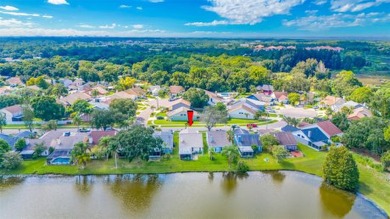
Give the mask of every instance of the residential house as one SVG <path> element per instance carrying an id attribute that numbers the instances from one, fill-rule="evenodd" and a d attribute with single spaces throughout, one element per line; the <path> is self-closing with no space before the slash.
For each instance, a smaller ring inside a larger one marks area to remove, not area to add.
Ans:
<path id="1" fill-rule="evenodd" d="M 160 89 L 161 91 L 161 87 L 158 85 L 154 85 L 156 86 L 151 86 L 148 88 L 148 92 L 149 92 L 154 96 L 158 96 L 159 94 Z"/>
<path id="2" fill-rule="evenodd" d="M 278 132 L 280 133 L 275 133 L 275 135 L 274 135 L 278 141 L 280 145 L 284 146 L 286 150 L 290 151 L 294 151 L 297 150 L 297 142 L 294 136 L 291 132 Z"/>
<path id="3" fill-rule="evenodd" d="M 222 130 L 217 130 L 215 131 L 208 131 L 206 134 L 206 138 L 208 145 L 209 148 L 214 150 L 215 152 L 220 153 L 224 147 L 232 145 L 232 143 L 230 142 L 226 131 Z"/>
<path id="4" fill-rule="evenodd" d="M 6 80 L 6 81 L 9 85 L 9 86 L 13 87 L 20 86 L 24 86 L 24 84 L 21 79 L 20 77 L 12 77 Z"/>
<path id="5" fill-rule="evenodd" d="M 13 136 L 0 133 L 0 139 L 1 139 L 8 143 L 8 144 L 13 150 L 15 149 L 14 146 L 17 141 L 20 138 Z"/>
<path id="6" fill-rule="evenodd" d="M 214 105 L 220 102 L 223 102 L 224 101 L 223 98 L 222 98 L 216 94 L 216 93 L 205 90 L 205 92 L 208 96 L 209 97 L 208 104 L 210 105 Z"/>
<path id="7" fill-rule="evenodd" d="M 348 108 L 353 110 L 358 108 L 363 107 L 363 105 L 359 103 L 352 101 L 348 101 L 344 103 L 338 103 L 332 106 L 333 111 L 338 112 L 342 110 L 344 108 Z M 340 102 L 342 102 L 341 100 Z"/>
<path id="8" fill-rule="evenodd" d="M 274 100 L 280 103 L 287 104 L 288 102 L 288 93 L 286 92 L 280 92 L 276 91 L 270 96 L 272 96 Z"/>
<path id="9" fill-rule="evenodd" d="M 201 153 L 203 153 L 203 141 L 202 134 L 198 132 L 191 129 L 186 129 L 179 132 L 179 153 L 180 159 L 185 160 L 190 160 L 194 159 L 194 155 Z"/>
<path id="10" fill-rule="evenodd" d="M 348 119 L 351 120 L 358 120 L 362 118 L 368 117 L 372 117 L 373 115 L 371 111 L 364 107 L 360 107 L 355 109 L 352 111 L 354 112 L 349 115 L 348 114 Z"/>
<path id="11" fill-rule="evenodd" d="M 238 147 L 240 155 L 245 158 L 253 157 L 255 152 L 261 152 L 262 150 L 262 146 L 260 140 L 260 136 L 257 134 L 253 134 L 249 133 L 249 131 L 242 129 L 239 128 L 234 130 L 234 142 Z M 252 146 L 256 146 L 258 150 L 254 151 L 252 147 Z"/>
<path id="12" fill-rule="evenodd" d="M 72 86 L 73 81 L 69 79 L 65 79 L 67 78 L 63 79 L 60 79 L 59 82 L 62 83 L 67 89 L 71 84 Z"/>
<path id="13" fill-rule="evenodd" d="M 89 101 L 93 98 L 91 96 L 83 92 L 77 92 L 70 94 L 67 96 L 59 99 L 58 101 L 65 106 L 70 106 L 74 104 L 77 100 L 84 100 Z"/>
<path id="14" fill-rule="evenodd" d="M 299 128 L 289 125 L 287 125 L 281 128 L 282 133 L 283 132 L 294 132 L 299 130 Z"/>
<path id="15" fill-rule="evenodd" d="M 173 86 L 175 85 L 169 87 L 169 93 L 171 96 L 172 97 L 176 96 L 184 92 L 185 92 L 185 91 L 184 87 L 180 86 Z"/>
<path id="16" fill-rule="evenodd" d="M 163 142 L 162 149 L 162 154 L 172 154 L 173 152 L 174 143 L 173 142 L 173 134 L 172 132 L 162 131 L 160 132 L 156 132 L 152 135 L 156 138 L 161 138 Z"/>
<path id="17" fill-rule="evenodd" d="M 146 90 L 145 92 L 142 88 L 138 87 L 133 87 L 135 88 L 131 88 L 125 91 L 126 92 L 131 95 L 137 96 L 136 97 L 137 99 L 144 98 L 146 98 Z"/>
<path id="18" fill-rule="evenodd" d="M 1 113 L 5 115 L 7 124 L 11 124 L 15 122 L 19 122 L 22 121 L 23 117 L 23 107 L 22 109 L 21 105 L 14 105 L 12 106 L 11 106 L 1 109 L 0 112 Z"/>
<path id="19" fill-rule="evenodd" d="M 181 107 L 174 110 L 168 112 L 167 115 L 168 119 L 172 121 L 187 121 L 188 119 L 187 115 L 187 111 L 191 109 L 186 107 L 185 107 Z M 193 119 L 194 121 L 199 120 L 200 116 L 199 115 L 195 110 L 194 113 Z"/>
<path id="20" fill-rule="evenodd" d="M 254 119 L 255 117 L 255 115 L 258 110 L 255 109 L 251 107 L 244 103 L 240 103 L 242 104 L 237 104 L 230 107 L 229 106 L 228 113 L 228 114 L 230 118 L 249 119 Z"/>
<path id="21" fill-rule="evenodd" d="M 108 92 L 105 88 L 104 86 L 99 84 L 100 85 L 97 85 L 89 89 L 88 94 L 92 96 L 93 96 L 92 93 L 96 91 L 98 94 L 98 96 L 104 95 L 108 94 Z"/>
<path id="22" fill-rule="evenodd" d="M 101 138 L 106 137 L 112 137 L 116 135 L 117 133 L 117 131 L 115 130 L 110 130 L 102 131 L 98 130 L 96 131 L 92 131 L 88 134 L 89 140 L 89 144 L 93 146 L 98 145 L 100 141 Z"/>
<path id="23" fill-rule="evenodd" d="M 323 108 L 324 107 L 331 107 L 331 108 L 335 106 L 344 104 L 345 102 L 346 101 L 342 98 L 334 96 L 326 96 L 325 98 L 320 101 L 319 106 Z"/>
<path id="24" fill-rule="evenodd" d="M 124 91 L 119 91 L 121 92 L 117 92 L 107 97 L 108 98 L 104 101 L 106 104 L 110 104 L 114 99 L 129 99 L 136 100 L 138 96 L 130 94 Z"/>
<path id="25" fill-rule="evenodd" d="M 303 127 L 299 130 L 291 133 L 295 136 L 295 137 L 297 141 L 309 146 L 316 150 L 322 150 L 330 144 L 332 143 L 331 138 L 334 136 L 340 136 L 343 134 L 342 131 L 329 121 L 322 121 L 324 122 L 319 122 L 315 124 L 308 125 Z"/>
<path id="26" fill-rule="evenodd" d="M 2 95 L 9 94 L 12 90 L 12 88 L 8 86 L 2 86 L 4 87 L 0 87 L 0 95 Z"/>
<path id="27" fill-rule="evenodd" d="M 269 96 L 270 94 L 271 96 L 274 91 L 274 89 L 272 85 L 268 85 L 266 84 L 264 85 L 260 85 L 256 87 L 257 91 L 260 93 L 262 93 Z"/>
<path id="28" fill-rule="evenodd" d="M 179 99 L 169 102 L 169 110 L 171 110 L 172 111 L 182 107 L 190 108 L 191 107 L 191 103 L 189 101 L 179 98 L 181 99 Z"/>
<path id="29" fill-rule="evenodd" d="M 262 102 L 266 105 L 273 105 L 273 98 L 270 96 L 266 95 L 263 93 L 256 93 L 258 94 L 253 94 L 247 97 L 249 99 L 255 100 L 261 102 Z"/>

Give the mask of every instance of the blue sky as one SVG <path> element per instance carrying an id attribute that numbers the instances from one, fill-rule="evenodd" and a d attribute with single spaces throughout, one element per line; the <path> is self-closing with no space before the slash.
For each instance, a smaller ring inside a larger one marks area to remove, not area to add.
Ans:
<path id="1" fill-rule="evenodd" d="M 350 36 L 363 37 L 390 37 L 390 0 L 0 0 L 0 36 L 95 36 L 160 37 L 311 37 L 346 37 Z"/>

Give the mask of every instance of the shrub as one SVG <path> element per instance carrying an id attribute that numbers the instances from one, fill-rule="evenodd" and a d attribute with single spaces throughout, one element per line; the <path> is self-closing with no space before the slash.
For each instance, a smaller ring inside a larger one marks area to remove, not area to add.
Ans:
<path id="1" fill-rule="evenodd" d="M 240 173 L 247 173 L 245 172 L 249 171 L 249 166 L 245 163 L 247 162 L 241 161 L 240 160 L 237 164 L 237 172 Z"/>
<path id="2" fill-rule="evenodd" d="M 164 117 L 162 116 L 157 116 L 157 118 L 156 116 L 157 120 L 164 120 Z"/>
<path id="3" fill-rule="evenodd" d="M 18 168 L 21 164 L 22 163 L 22 159 L 19 153 L 12 151 L 8 151 L 10 152 L 6 152 L 3 156 L 3 160 L 1 164 L 1 166 L 5 169 L 9 170 Z"/>
<path id="4" fill-rule="evenodd" d="M 20 140 L 19 138 L 15 144 L 15 149 L 18 151 L 22 151 L 26 146 L 26 140 L 24 138 L 20 138 Z"/>
<path id="5" fill-rule="evenodd" d="M 53 153 L 55 149 L 54 147 L 49 147 L 49 154 Z"/>

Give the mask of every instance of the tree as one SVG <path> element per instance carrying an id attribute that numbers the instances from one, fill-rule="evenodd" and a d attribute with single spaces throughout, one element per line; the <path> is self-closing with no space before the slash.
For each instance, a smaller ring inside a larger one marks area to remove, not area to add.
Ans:
<path id="1" fill-rule="evenodd" d="M 222 151 L 222 155 L 226 156 L 229 166 L 229 168 L 231 168 L 233 164 L 237 164 L 238 161 L 240 156 L 238 149 L 236 146 L 227 146 L 229 147 L 224 147 Z"/>
<path id="2" fill-rule="evenodd" d="M 384 129 L 384 139 L 388 142 L 390 142 L 390 126 L 388 126 L 388 127 Z"/>
<path id="3" fill-rule="evenodd" d="M 346 114 L 341 112 L 337 112 L 336 114 L 332 116 L 332 123 L 337 126 L 340 130 L 345 131 L 349 128 L 350 122 L 348 119 Z"/>
<path id="4" fill-rule="evenodd" d="M 109 127 L 113 125 L 115 122 L 114 118 L 111 111 L 102 109 L 103 110 L 97 109 L 96 109 L 92 112 L 91 117 L 91 126 L 97 129 L 101 129 L 105 130 Z"/>
<path id="5" fill-rule="evenodd" d="M 129 77 L 121 77 L 118 82 L 118 89 L 121 90 L 126 90 L 130 88 L 135 84 L 136 80 L 135 78 Z"/>
<path id="6" fill-rule="evenodd" d="M 291 104 L 293 105 L 297 105 L 298 102 L 299 104 L 300 99 L 300 95 L 297 93 L 289 93 L 288 95 L 288 99 Z"/>
<path id="7" fill-rule="evenodd" d="M 17 151 L 21 151 L 27 146 L 26 141 L 24 138 L 19 138 L 16 142 L 14 146 Z"/>
<path id="8" fill-rule="evenodd" d="M 63 84 L 59 83 L 56 84 L 51 86 L 46 90 L 46 94 L 51 95 L 52 95 L 58 98 L 62 96 L 64 96 L 68 94 L 68 90 L 67 89 Z"/>
<path id="9" fill-rule="evenodd" d="M 270 134 L 264 134 L 266 135 L 262 135 L 260 138 L 262 145 L 265 150 L 270 152 L 272 148 L 274 145 L 278 145 L 279 143 L 276 137 Z"/>
<path id="10" fill-rule="evenodd" d="M 340 73 L 336 75 L 336 77 L 333 81 L 332 92 L 341 97 L 343 96 L 347 96 L 351 95 L 354 90 L 362 86 L 362 83 L 356 78 L 355 74 L 351 71 L 341 71 Z"/>
<path id="11" fill-rule="evenodd" d="M 47 149 L 45 145 L 43 144 L 45 143 L 37 143 L 36 145 L 35 143 L 34 150 L 33 158 L 37 158 Z"/>
<path id="12" fill-rule="evenodd" d="M 1 166 L 5 169 L 10 170 L 18 168 L 21 165 L 22 161 L 21 155 L 18 153 L 13 151 L 9 151 L 3 154 L 2 159 Z"/>
<path id="13" fill-rule="evenodd" d="M 79 99 L 75 101 L 71 108 L 72 108 L 72 111 L 77 113 L 80 114 L 90 114 L 92 112 L 93 108 L 93 107 L 88 101 L 80 99 Z"/>
<path id="14" fill-rule="evenodd" d="M 347 148 L 342 146 L 343 147 L 332 147 L 326 157 L 325 161 L 323 165 L 323 176 L 325 182 L 334 186 L 341 189 L 353 192 L 357 191 L 359 182 L 359 172 L 356 163 L 351 154 Z"/>
<path id="15" fill-rule="evenodd" d="M 7 125 L 6 115 L 4 113 L 0 112 L 0 132 L 1 134 L 3 130 L 3 126 Z"/>
<path id="16" fill-rule="evenodd" d="M 64 115 L 65 109 L 62 105 L 56 103 L 56 99 L 50 96 L 41 96 L 35 98 L 31 101 L 31 105 L 33 109 L 35 116 L 45 121 L 61 119 Z"/>
<path id="17" fill-rule="evenodd" d="M 382 154 L 384 155 L 381 156 L 381 160 L 383 167 L 385 170 L 390 167 L 390 151 L 388 151 Z"/>
<path id="18" fill-rule="evenodd" d="M 47 122 L 42 125 L 41 129 L 46 130 L 44 131 L 57 130 L 58 127 L 57 122 L 56 120 L 51 120 Z"/>
<path id="19" fill-rule="evenodd" d="M 207 105 L 209 98 L 205 91 L 200 89 L 194 88 L 190 88 L 183 94 L 183 98 L 191 103 L 191 106 L 195 108 L 202 108 Z"/>
<path id="20" fill-rule="evenodd" d="M 80 166 L 80 164 L 82 169 L 85 168 L 85 167 L 87 163 L 90 159 L 90 155 L 87 152 L 88 148 L 88 144 L 87 143 L 79 142 L 75 144 L 74 147 L 71 152 L 71 158 L 73 162 Z"/>
<path id="21" fill-rule="evenodd" d="M 11 149 L 10 145 L 5 141 L 6 140 L 0 139 L 0 164 L 2 163 L 2 159 L 4 154 L 9 151 L 11 150 Z"/>
<path id="22" fill-rule="evenodd" d="M 32 132 L 34 125 L 34 121 L 33 123 L 34 117 L 35 117 L 34 112 L 31 107 L 26 105 L 22 107 L 23 113 L 23 121 L 25 125 L 26 128 L 29 129 L 30 132 Z"/>
<path id="23" fill-rule="evenodd" d="M 139 125 L 132 125 L 128 130 L 120 131 L 117 135 L 113 137 L 109 144 L 112 149 L 120 153 L 130 161 L 134 159 L 139 158 L 148 161 L 150 152 L 157 150 L 161 150 L 162 142 L 161 138 L 155 138 L 153 135 L 153 129 L 144 127 Z"/>
<path id="24" fill-rule="evenodd" d="M 209 131 L 218 123 L 226 123 L 227 121 L 228 114 L 226 109 L 218 109 L 218 107 L 216 106 L 208 106 L 207 108 L 206 106 L 203 112 L 200 116 L 200 121 L 204 122 L 205 123 L 208 130 Z"/>
<path id="25" fill-rule="evenodd" d="M 137 103 L 134 101 L 130 99 L 114 99 L 110 104 L 110 110 L 116 111 L 127 116 L 127 118 L 135 117 L 137 108 Z"/>
<path id="26" fill-rule="evenodd" d="M 99 91 L 97 89 L 93 89 L 91 92 L 91 96 L 94 98 L 95 98 L 99 95 Z"/>
<path id="27" fill-rule="evenodd" d="M 77 125 L 77 129 L 79 129 L 82 122 L 82 118 L 81 118 L 80 114 L 76 113 L 72 119 L 73 124 Z"/>
<path id="28" fill-rule="evenodd" d="M 292 127 L 297 127 L 299 125 L 300 121 L 299 119 L 293 117 L 289 117 L 283 116 L 283 120 L 289 125 L 294 126 Z"/>
<path id="29" fill-rule="evenodd" d="M 273 146 L 271 151 L 273 156 L 277 159 L 278 163 L 279 162 L 283 160 L 289 156 L 289 152 L 286 150 L 284 146 L 280 145 L 276 145 L 274 146 Z"/>
<path id="30" fill-rule="evenodd" d="M 350 100 L 360 103 L 369 103 L 373 95 L 372 89 L 370 87 L 364 86 L 366 87 L 361 87 L 357 88 L 353 91 L 349 97 Z"/>
<path id="31" fill-rule="evenodd" d="M 267 114 L 268 113 L 263 110 L 260 110 L 256 111 L 256 112 L 254 116 L 254 119 L 259 120 L 264 116 L 267 115 Z"/>
<path id="32" fill-rule="evenodd" d="M 389 84 L 382 87 L 374 93 L 373 97 L 371 98 L 370 105 L 374 113 L 382 117 L 383 118 L 390 118 L 390 82 Z"/>

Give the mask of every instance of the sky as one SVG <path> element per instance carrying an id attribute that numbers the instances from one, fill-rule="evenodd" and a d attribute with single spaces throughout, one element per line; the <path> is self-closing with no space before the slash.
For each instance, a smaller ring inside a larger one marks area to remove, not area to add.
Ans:
<path id="1" fill-rule="evenodd" d="M 383 37 L 390 38 L 390 0 L 0 0 L 0 36 L 103 36 L 126 37 L 227 37 L 231 38 L 254 37 Z"/>

